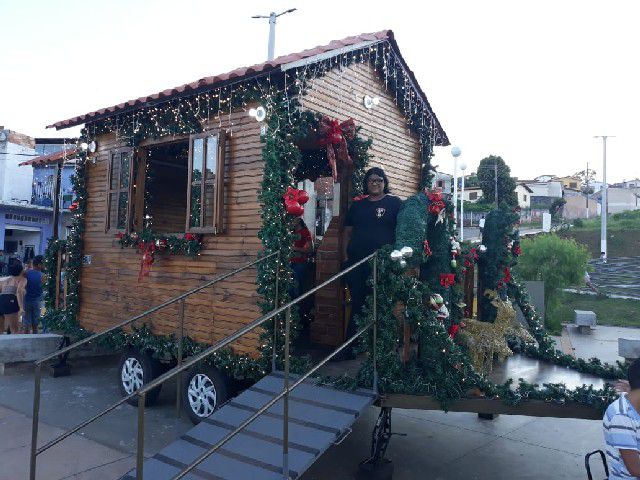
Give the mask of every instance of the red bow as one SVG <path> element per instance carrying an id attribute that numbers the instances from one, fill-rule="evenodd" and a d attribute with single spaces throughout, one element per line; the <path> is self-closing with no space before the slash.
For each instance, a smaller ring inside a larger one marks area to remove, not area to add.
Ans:
<path id="1" fill-rule="evenodd" d="M 356 130 L 354 119 L 349 119 L 341 123 L 337 120 L 325 116 L 320 119 L 319 128 L 321 138 L 319 142 L 321 145 L 326 146 L 327 154 L 327 158 L 331 168 L 334 181 L 338 181 L 337 166 L 336 159 L 345 166 L 350 167 L 353 163 L 348 151 L 347 144 L 347 140 L 351 140 L 355 138 Z"/>
<path id="2" fill-rule="evenodd" d="M 304 209 L 302 206 L 309 200 L 309 196 L 307 192 L 303 190 L 299 190 L 289 186 L 287 190 L 283 196 L 285 207 L 287 213 L 295 216 L 299 216 L 304 213 Z"/>
<path id="3" fill-rule="evenodd" d="M 444 274 L 440 274 L 440 283 L 442 287 L 447 288 L 450 286 L 455 284 L 455 274 L 449 273 L 450 274 L 446 274 L 442 273 Z"/>
<path id="4" fill-rule="evenodd" d="M 149 276 L 151 266 L 154 262 L 154 253 L 156 249 L 154 241 L 148 242 L 141 241 L 138 245 L 139 251 L 143 254 L 142 256 L 140 270 L 138 277 L 138 282 L 142 281 L 143 277 Z"/>

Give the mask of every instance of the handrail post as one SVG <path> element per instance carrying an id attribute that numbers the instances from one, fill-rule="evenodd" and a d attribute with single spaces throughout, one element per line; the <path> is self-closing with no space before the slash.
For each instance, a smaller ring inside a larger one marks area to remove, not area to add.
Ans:
<path id="1" fill-rule="evenodd" d="M 184 320 L 185 312 L 185 300 L 184 298 L 179 302 L 178 309 L 178 315 L 180 322 L 178 334 L 178 341 L 177 364 L 178 367 L 182 366 L 183 354 Z M 182 381 L 182 375 L 180 371 L 176 378 L 176 416 L 180 418 L 181 410 Z"/>
<path id="2" fill-rule="evenodd" d="M 30 480 L 35 480 L 36 476 L 37 448 L 37 444 L 39 421 L 40 398 L 41 394 L 41 364 L 36 362 L 34 376 L 34 393 L 33 408 L 32 431 L 32 435 L 30 459 Z"/>
<path id="3" fill-rule="evenodd" d="M 377 360 L 376 358 L 377 354 L 377 278 L 377 252 L 373 259 L 373 340 L 372 357 L 373 369 L 373 391 L 376 395 L 378 392 L 378 383 Z"/>
<path id="4" fill-rule="evenodd" d="M 144 451 L 144 441 L 145 433 L 144 424 L 145 420 L 144 417 L 145 411 L 146 393 L 143 393 L 138 396 L 138 414 L 137 437 L 137 448 L 136 471 L 136 480 L 143 480 Z"/>
<path id="5" fill-rule="evenodd" d="M 288 480 L 289 478 L 289 464 L 288 460 L 289 440 L 289 433 L 288 429 L 289 417 L 289 371 L 290 367 L 289 354 L 290 328 L 291 316 L 291 307 L 288 307 L 286 313 L 285 327 L 284 360 L 285 373 L 284 378 L 284 384 L 285 394 L 283 398 L 283 406 L 284 410 L 283 419 L 283 479 Z"/>
<path id="6" fill-rule="evenodd" d="M 275 289 L 274 310 L 277 310 L 279 306 L 279 283 L 280 261 L 280 251 L 279 249 L 276 258 L 275 283 Z M 272 344 L 272 371 L 276 371 L 276 364 L 277 342 L 277 316 L 273 318 L 274 328 Z"/>

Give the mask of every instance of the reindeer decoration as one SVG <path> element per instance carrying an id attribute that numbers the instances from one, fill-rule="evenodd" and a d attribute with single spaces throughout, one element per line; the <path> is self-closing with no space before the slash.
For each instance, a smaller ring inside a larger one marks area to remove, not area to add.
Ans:
<path id="1" fill-rule="evenodd" d="M 475 368 L 482 373 L 490 373 L 492 369 L 494 356 L 498 356 L 499 360 L 503 361 L 513 354 L 506 341 L 505 336 L 515 336 L 526 342 L 533 341 L 532 335 L 516 320 L 516 313 L 511 303 L 507 300 L 501 300 L 494 290 L 490 290 L 485 294 L 493 299 L 491 303 L 497 308 L 497 315 L 494 323 L 483 322 L 473 319 L 464 319 L 465 326 L 464 330 L 467 344 L 472 362 Z"/>

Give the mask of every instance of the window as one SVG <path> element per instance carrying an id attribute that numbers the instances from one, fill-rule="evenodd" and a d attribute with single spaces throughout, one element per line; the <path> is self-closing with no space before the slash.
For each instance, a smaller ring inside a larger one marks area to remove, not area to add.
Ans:
<path id="1" fill-rule="evenodd" d="M 444 188 L 444 182 L 443 180 L 439 180 L 436 182 L 436 186 L 439 188 Z"/>
<path id="2" fill-rule="evenodd" d="M 195 135 L 190 138 L 189 153 L 189 171 L 187 205 L 187 231 L 217 233 L 222 231 L 222 216 L 224 176 L 224 165 L 225 139 L 222 133 L 206 133 L 205 134 Z"/>
<path id="3" fill-rule="evenodd" d="M 527 200 L 527 195 L 525 194 L 523 194 L 523 201 L 526 202 Z"/>
<path id="4" fill-rule="evenodd" d="M 573 189 L 577 189 L 577 182 L 570 182 L 569 184 L 569 188 Z"/>
<path id="5" fill-rule="evenodd" d="M 133 154 L 131 149 L 123 149 L 111 152 L 109 161 L 108 184 L 108 188 L 105 231 L 128 231 L 130 228 L 132 188 L 133 168 Z"/>
<path id="6" fill-rule="evenodd" d="M 469 200 L 471 201 L 479 199 L 478 198 L 478 193 L 476 192 L 470 192 L 469 196 Z"/>

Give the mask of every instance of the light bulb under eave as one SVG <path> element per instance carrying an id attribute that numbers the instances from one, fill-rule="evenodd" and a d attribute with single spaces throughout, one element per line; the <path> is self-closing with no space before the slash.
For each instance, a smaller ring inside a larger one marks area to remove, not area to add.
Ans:
<path id="1" fill-rule="evenodd" d="M 457 157 L 461 155 L 461 151 L 460 147 L 456 146 L 455 146 L 451 148 L 451 153 L 453 157 Z"/>

